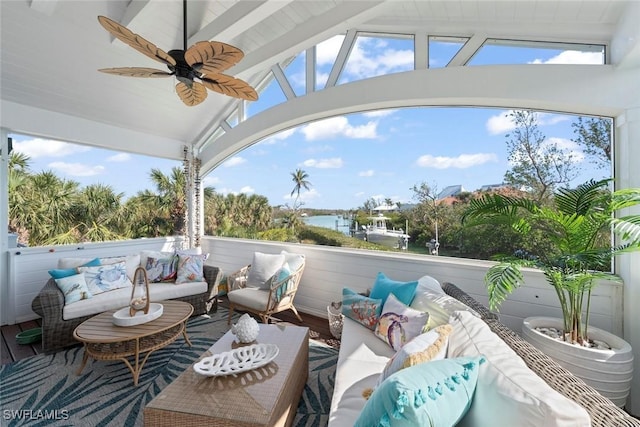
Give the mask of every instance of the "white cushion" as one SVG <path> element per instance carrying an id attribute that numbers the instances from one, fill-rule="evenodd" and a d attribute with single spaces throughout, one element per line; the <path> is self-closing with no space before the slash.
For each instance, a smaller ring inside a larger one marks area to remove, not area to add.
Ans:
<path id="1" fill-rule="evenodd" d="M 295 272 L 304 264 L 305 260 L 305 256 L 302 254 L 290 253 L 283 250 L 281 254 L 285 256 L 285 261 L 289 266 L 291 272 Z"/>
<path id="2" fill-rule="evenodd" d="M 366 403 L 363 392 L 374 387 L 387 362 L 394 353 L 393 349 L 376 337 L 372 331 L 349 318 L 344 318 L 342 338 L 336 370 L 334 389 L 329 417 L 329 427 L 352 427 Z"/>
<path id="3" fill-rule="evenodd" d="M 254 252 L 250 270 L 247 279 L 247 287 L 254 287 L 267 288 L 268 286 L 266 282 L 270 278 L 281 268 L 285 261 L 285 256 L 282 254 L 267 254 L 259 252 Z"/>
<path id="4" fill-rule="evenodd" d="M 418 285 L 415 292 L 422 290 L 427 290 L 444 295 L 445 293 L 440 284 L 436 279 L 428 275 L 425 275 L 418 280 Z"/>
<path id="5" fill-rule="evenodd" d="M 95 259 L 95 257 L 91 258 L 81 257 L 69 257 L 63 258 L 58 259 L 58 269 L 69 269 L 78 267 Z"/>
<path id="6" fill-rule="evenodd" d="M 417 310 L 428 312 L 430 316 L 428 324 L 428 330 L 444 324 L 448 323 L 450 315 L 456 311 L 461 310 L 468 311 L 478 316 L 474 310 L 458 300 L 443 293 L 435 292 L 419 284 L 410 307 Z"/>
<path id="7" fill-rule="evenodd" d="M 63 319 L 67 320 L 85 316 L 94 315 L 105 311 L 118 309 L 128 306 L 131 296 L 131 287 L 127 288 L 123 288 L 101 293 L 87 300 L 83 300 L 63 306 Z M 154 302 L 203 293 L 207 290 L 208 286 L 206 282 L 193 282 L 191 283 L 185 283 L 178 286 L 172 283 L 154 283 L 149 285 L 150 291 L 150 301 Z"/>
<path id="8" fill-rule="evenodd" d="M 465 311 L 454 312 L 450 319 L 453 330 L 449 337 L 448 357 L 475 356 L 481 354 L 485 356 L 486 362 L 481 365 L 475 394 L 471 408 L 458 425 L 462 427 L 480 426 L 563 427 L 590 426 L 590 418 L 585 409 L 551 388 L 546 382 L 529 369 L 521 358 L 480 319 Z"/>
<path id="9" fill-rule="evenodd" d="M 266 309 L 268 301 L 269 291 L 255 287 L 245 287 L 228 292 L 227 296 L 230 302 L 248 307 L 258 311 Z"/>

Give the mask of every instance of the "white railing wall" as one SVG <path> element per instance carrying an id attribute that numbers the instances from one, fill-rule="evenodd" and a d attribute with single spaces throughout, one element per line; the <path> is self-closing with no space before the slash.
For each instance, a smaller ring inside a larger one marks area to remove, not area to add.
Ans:
<path id="1" fill-rule="evenodd" d="M 431 275 L 441 282 L 452 282 L 485 305 L 488 300 L 482 277 L 491 263 L 483 261 L 395 252 L 382 252 L 300 244 L 213 237 L 206 236 L 201 240 L 203 252 L 211 254 L 205 263 L 220 267 L 226 276 L 252 261 L 253 252 L 278 253 L 283 250 L 305 254 L 307 262 L 296 298 L 296 306 L 300 311 L 326 318 L 326 305 L 332 301 L 340 301 L 343 287 L 349 287 L 357 291 L 363 291 L 371 287 L 378 272 L 382 272 L 394 280 L 407 281 L 416 279 L 424 275 Z M 8 284 L 2 284 L 8 297 L 1 300 L 2 324 L 13 324 L 33 319 L 38 316 L 31 311 L 31 302 L 48 279 L 48 269 L 56 268 L 58 259 L 64 257 L 103 257 L 135 254 L 143 250 L 170 250 L 182 245 L 183 240 L 179 238 L 158 238 L 50 247 L 8 249 Z M 526 284 L 518 289 L 503 305 L 499 314 L 503 322 L 515 331 L 520 331 L 522 318 L 538 315 L 560 317 L 555 292 L 546 283 L 538 271 L 526 271 Z M 618 335 L 622 336 L 622 284 L 604 283 L 596 288 L 592 301 L 590 324 Z"/>
<path id="2" fill-rule="evenodd" d="M 0 309 L 2 325 L 19 323 L 39 317 L 31 309 L 31 302 L 49 279 L 48 270 L 57 268 L 58 258 L 74 257 L 91 258 L 129 255 L 138 253 L 143 250 L 157 250 L 170 251 L 176 248 L 181 248 L 184 240 L 182 237 L 140 239 L 99 243 L 27 248 L 14 248 L 8 250 L 8 260 L 7 283 L 2 283 L 3 293 Z"/>
<path id="3" fill-rule="evenodd" d="M 343 287 L 349 287 L 357 291 L 363 291 L 371 287 L 378 272 L 382 272 L 392 279 L 404 281 L 414 280 L 424 275 L 431 275 L 441 282 L 452 282 L 486 306 L 488 300 L 483 279 L 490 262 L 460 258 L 438 257 L 406 253 L 357 250 L 320 246 L 213 237 L 204 237 L 201 242 L 203 251 L 210 253 L 207 264 L 219 266 L 226 275 L 251 262 L 253 252 L 278 253 L 282 250 L 305 254 L 307 260 L 305 269 L 296 298 L 296 306 L 300 311 L 326 318 L 326 306 L 330 301 L 340 301 Z M 531 316 L 561 316 L 555 292 L 545 281 L 540 272 L 529 270 L 525 272 L 525 285 L 515 291 L 503 305 L 499 313 L 502 322 L 516 331 L 520 331 L 522 319 Z M 605 282 L 596 288 L 592 297 L 590 324 L 618 335 L 622 336 L 622 283 Z"/>

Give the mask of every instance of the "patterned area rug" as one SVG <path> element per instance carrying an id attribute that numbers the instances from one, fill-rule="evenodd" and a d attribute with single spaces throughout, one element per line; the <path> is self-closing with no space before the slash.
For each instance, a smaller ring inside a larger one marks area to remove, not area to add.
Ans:
<path id="1" fill-rule="evenodd" d="M 170 345 L 151 354 L 140 375 L 138 387 L 134 387 L 129 369 L 120 361 L 110 362 L 96 361 L 88 363 L 79 377 L 75 373 L 82 360 L 83 347 L 76 347 L 50 355 L 39 355 L 0 367 L 0 425 L 5 426 L 143 426 L 143 409 L 165 386 L 169 384 L 227 331 L 227 310 L 221 307 L 216 315 L 195 317 L 189 320 L 187 330 L 193 346 L 189 347 L 182 337 Z M 311 340 L 309 346 L 309 377 L 299 404 L 294 425 L 299 427 L 326 426 L 333 390 L 338 350 L 323 343 Z"/>

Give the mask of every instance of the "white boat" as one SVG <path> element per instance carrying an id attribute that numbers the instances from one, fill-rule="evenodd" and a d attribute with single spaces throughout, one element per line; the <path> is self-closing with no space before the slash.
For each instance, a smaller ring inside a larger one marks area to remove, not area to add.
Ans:
<path id="1" fill-rule="evenodd" d="M 411 237 L 401 229 L 397 230 L 393 229 L 389 230 L 386 225 L 386 221 L 390 219 L 381 215 L 367 218 L 372 222 L 368 225 L 362 225 L 361 228 L 354 232 L 354 237 L 360 239 L 370 242 L 404 250 L 408 249 L 408 239 Z"/>

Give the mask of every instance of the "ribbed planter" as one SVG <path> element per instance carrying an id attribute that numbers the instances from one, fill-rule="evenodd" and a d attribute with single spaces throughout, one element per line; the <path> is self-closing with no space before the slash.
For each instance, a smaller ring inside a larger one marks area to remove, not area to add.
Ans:
<path id="1" fill-rule="evenodd" d="M 620 407 L 625 405 L 630 390 L 633 373 L 633 355 L 631 345 L 624 340 L 606 331 L 590 326 L 587 331 L 591 339 L 604 341 L 613 349 L 605 350 L 588 348 L 560 341 L 534 330 L 539 327 L 551 327 L 563 330 L 563 319 L 548 317 L 530 317 L 524 319 L 522 331 L 524 339 L 549 356 L 561 365 L 593 387 Z"/>

